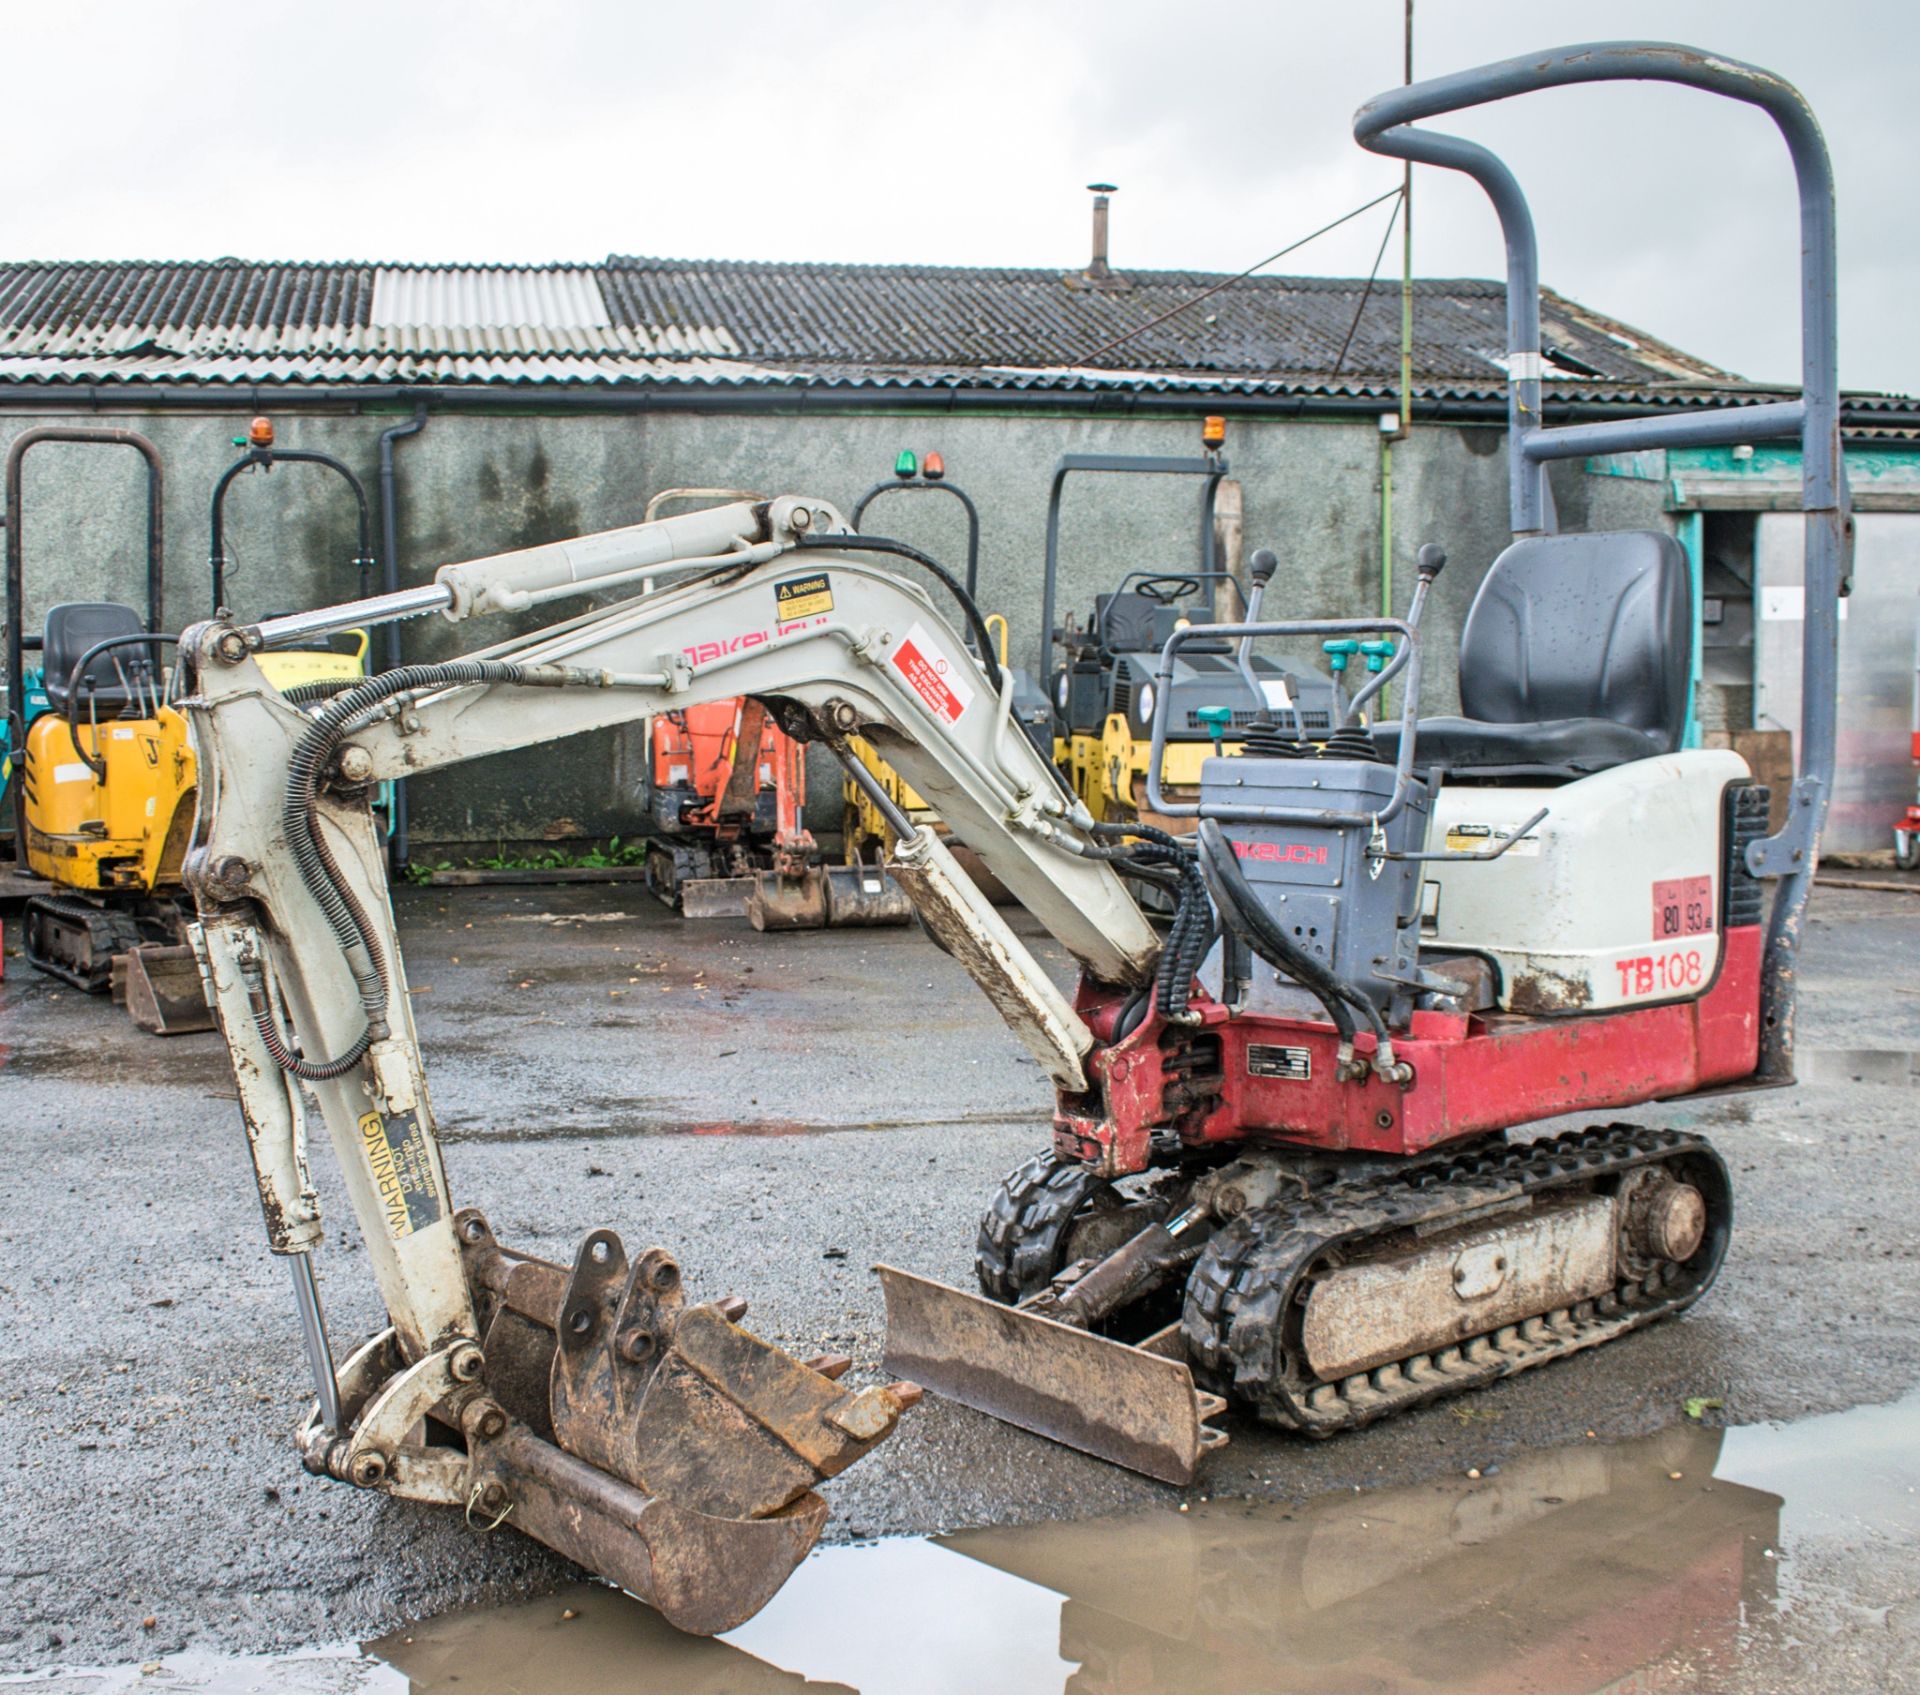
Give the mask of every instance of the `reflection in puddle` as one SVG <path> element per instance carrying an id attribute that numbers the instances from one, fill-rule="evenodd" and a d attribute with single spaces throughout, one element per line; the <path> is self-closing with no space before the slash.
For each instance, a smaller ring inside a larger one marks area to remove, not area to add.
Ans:
<path id="1" fill-rule="evenodd" d="M 802 1691 L 894 1695 L 1249 1695 L 1271 1691 L 1584 1694 L 1622 1688 L 1711 1687 L 1715 1672 L 1745 1679 L 1793 1644 L 1769 1624 L 1804 1601 L 1779 1553 L 1914 1542 L 1920 1531 L 1920 1393 L 1897 1403 L 1781 1425 L 1712 1430 L 1687 1425 L 1643 1440 L 1517 1455 L 1485 1477 L 1318 1498 L 1301 1505 L 1215 1501 L 1086 1521 L 825 1549 L 806 1562 L 764 1613 L 722 1641 L 684 1637 L 621 1593 L 588 1583 L 502 1609 L 447 1613 L 351 1652 L 293 1657 L 263 1682 L 258 1661 L 177 1657 L 157 1675 L 66 1673 L 35 1688 L 92 1695 L 159 1689 L 238 1695 L 269 1689 L 344 1695 L 510 1695 L 580 1690 L 599 1695 L 755 1695 Z"/>
<path id="2" fill-rule="evenodd" d="M 1920 1052 L 1901 1049 L 1798 1049 L 1793 1060 L 1798 1081 L 1837 1083 L 1853 1082 L 1874 1085 L 1913 1086 L 1920 1083 Z"/>

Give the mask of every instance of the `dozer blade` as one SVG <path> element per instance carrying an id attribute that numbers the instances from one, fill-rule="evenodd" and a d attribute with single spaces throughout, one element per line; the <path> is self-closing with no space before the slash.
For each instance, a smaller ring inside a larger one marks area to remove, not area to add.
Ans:
<path id="1" fill-rule="evenodd" d="M 210 1030 L 214 1025 L 197 962 L 191 947 L 142 945 L 116 957 L 114 967 L 116 1000 L 123 998 L 130 1017 L 138 1027 L 153 1034 L 166 1036 Z"/>
<path id="2" fill-rule="evenodd" d="M 1175 1485 L 1192 1482 L 1202 1455 L 1228 1439 L 1204 1421 L 1225 1408 L 1221 1398 L 1197 1390 L 1184 1360 L 1120 1342 L 883 1265 L 878 1267 L 888 1312 L 885 1369 L 904 1373 L 928 1390 L 1098 1457 Z"/>
<path id="3" fill-rule="evenodd" d="M 753 877 L 693 878 L 680 881 L 674 889 L 682 916 L 691 919 L 747 917 L 755 885 Z"/>

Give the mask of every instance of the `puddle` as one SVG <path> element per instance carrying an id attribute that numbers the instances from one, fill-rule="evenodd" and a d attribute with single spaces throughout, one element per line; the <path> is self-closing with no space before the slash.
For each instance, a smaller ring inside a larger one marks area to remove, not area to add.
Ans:
<path id="1" fill-rule="evenodd" d="M 1764 1668 L 1780 1675 L 1835 1601 L 1825 1576 L 1804 1582 L 1794 1574 L 1839 1549 L 1881 1568 L 1920 1540 L 1920 1391 L 1899 1402 L 1778 1426 L 1674 1429 L 1644 1440 L 1520 1454 L 1485 1476 L 1288 1503 L 1202 1502 L 1081 1522 L 898 1540 L 818 1551 L 763 1613 L 721 1641 L 683 1637 L 622 1593 L 587 1583 L 497 1610 L 446 1613 L 369 1644 L 272 1659 L 171 1656 L 152 1671 L 59 1672 L 13 1682 L 58 1695 L 119 1695 L 160 1690 L 212 1695 L 514 1695 L 575 1688 L 601 1695 L 758 1695 L 777 1691 L 912 1695 L 1248 1695 L 1274 1690 L 1581 1695 L 1623 1689 L 1736 1687 Z"/>
<path id="2" fill-rule="evenodd" d="M 1795 1070 L 1798 1081 L 1836 1083 L 1850 1082 L 1877 1085 L 1912 1086 L 1920 1083 L 1920 1051 L 1875 1049 L 1800 1049 L 1795 1053 Z"/>

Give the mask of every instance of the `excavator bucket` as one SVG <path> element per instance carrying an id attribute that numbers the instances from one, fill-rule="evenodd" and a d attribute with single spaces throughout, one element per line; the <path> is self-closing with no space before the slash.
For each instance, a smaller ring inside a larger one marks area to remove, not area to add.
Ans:
<path id="1" fill-rule="evenodd" d="M 834 927 L 873 927 L 906 925 L 912 918 L 912 905 L 893 879 L 877 867 L 857 866 L 813 867 L 796 876 L 770 870 L 757 873 L 747 905 L 747 914 L 757 930 L 770 931 Z"/>
<path id="2" fill-rule="evenodd" d="M 884 1441 L 921 1392 L 909 1382 L 849 1390 L 837 1381 L 850 1362 L 834 1355 L 803 1363 L 740 1327 L 744 1301 L 685 1304 L 677 1262 L 657 1246 L 630 1261 L 615 1233 L 600 1229 L 586 1236 L 571 1268 L 501 1248 L 481 1213 L 467 1209 L 454 1223 L 484 1339 L 478 1398 L 471 1391 L 457 1414 L 440 1400 L 433 1415 L 465 1436 L 468 1465 L 458 1484 L 472 1520 L 483 1525 L 509 1523 L 641 1597 L 682 1630 L 707 1635 L 735 1627 L 760 1609 L 813 1547 L 826 1521 L 826 1505 L 812 1489 Z M 392 1390 L 380 1378 L 392 1366 L 377 1338 L 342 1373 L 362 1446 Z M 334 1455 L 324 1430 L 309 1426 L 328 1469 L 353 1471 L 355 1454 Z M 387 1423 L 414 1421 L 415 1407 L 401 1403 Z M 426 1463 L 409 1456 L 404 1463 L 426 1475 Z"/>
<path id="3" fill-rule="evenodd" d="M 1228 1439 L 1205 1422 L 1225 1409 L 1223 1399 L 1196 1389 L 1174 1326 L 1136 1347 L 883 1265 L 878 1267 L 887 1313 L 886 1369 L 905 1373 L 926 1389 L 1082 1451 L 1172 1484 L 1192 1482 L 1202 1455 Z"/>
<path id="4" fill-rule="evenodd" d="M 828 922 L 827 881 L 824 868 L 815 866 L 795 875 L 769 870 L 755 874 L 747 904 L 747 915 L 757 931 L 779 931 L 825 928 Z"/>
<path id="5" fill-rule="evenodd" d="M 200 1032 L 214 1027 L 198 965 L 190 947 L 183 945 L 141 945 L 114 957 L 114 999 L 123 1001 L 132 1020 L 141 1030 L 163 1036 Z"/>

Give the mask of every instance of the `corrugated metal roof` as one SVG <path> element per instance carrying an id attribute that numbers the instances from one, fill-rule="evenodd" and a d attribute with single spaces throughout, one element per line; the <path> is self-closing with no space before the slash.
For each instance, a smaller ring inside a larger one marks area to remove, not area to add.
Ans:
<path id="1" fill-rule="evenodd" d="M 248 262 L 0 264 L 0 384 L 592 385 L 1155 393 L 1324 397 L 1391 406 L 1398 397 L 1399 287 L 1335 278 L 1261 277 L 1241 280 L 1159 324 L 1150 322 L 1223 279 L 1199 272 L 1128 272 L 1102 287 L 1073 272 L 614 258 L 600 265 L 498 266 Z M 1688 406 L 1777 396 L 1550 290 L 1543 295 L 1543 342 L 1568 360 L 1548 367 L 1550 399 L 1571 403 Z M 1505 396 L 1504 286 L 1494 281 L 1421 279 L 1414 286 L 1414 366 L 1419 393 L 1443 400 L 1500 402 Z M 1897 397 L 1850 397 L 1849 413 L 1884 412 L 1889 430 L 1920 425 L 1920 407 Z"/>
<path id="2" fill-rule="evenodd" d="M 1249 375 L 1282 371 L 1387 375 L 1399 369 L 1400 310 L 1397 284 L 1367 288 L 1361 279 L 1258 277 L 1235 282 L 1193 308 L 1142 329 L 1222 278 L 1194 272 L 1127 272 L 1112 287 L 1095 287 L 1078 274 L 1032 269 L 976 269 L 683 261 L 615 257 L 602 272 L 602 288 L 617 320 L 653 331 L 688 323 L 725 324 L 749 357 L 887 364 L 1075 366 L 1122 336 L 1126 341 L 1093 363 L 1138 369 L 1212 371 Z M 1487 280 L 1423 280 L 1416 282 L 1414 366 L 1423 377 L 1500 377 L 1505 348 L 1504 286 Z M 1543 336 L 1611 381 L 1727 380 L 1729 374 L 1637 331 L 1623 339 L 1615 322 L 1550 292 L 1543 297 Z"/>
<path id="3" fill-rule="evenodd" d="M 382 265 L 374 271 L 370 323 L 385 326 L 493 326 L 579 329 L 609 326 L 613 323 L 594 271 L 584 267 L 521 267 L 487 266 L 438 267 Z"/>

